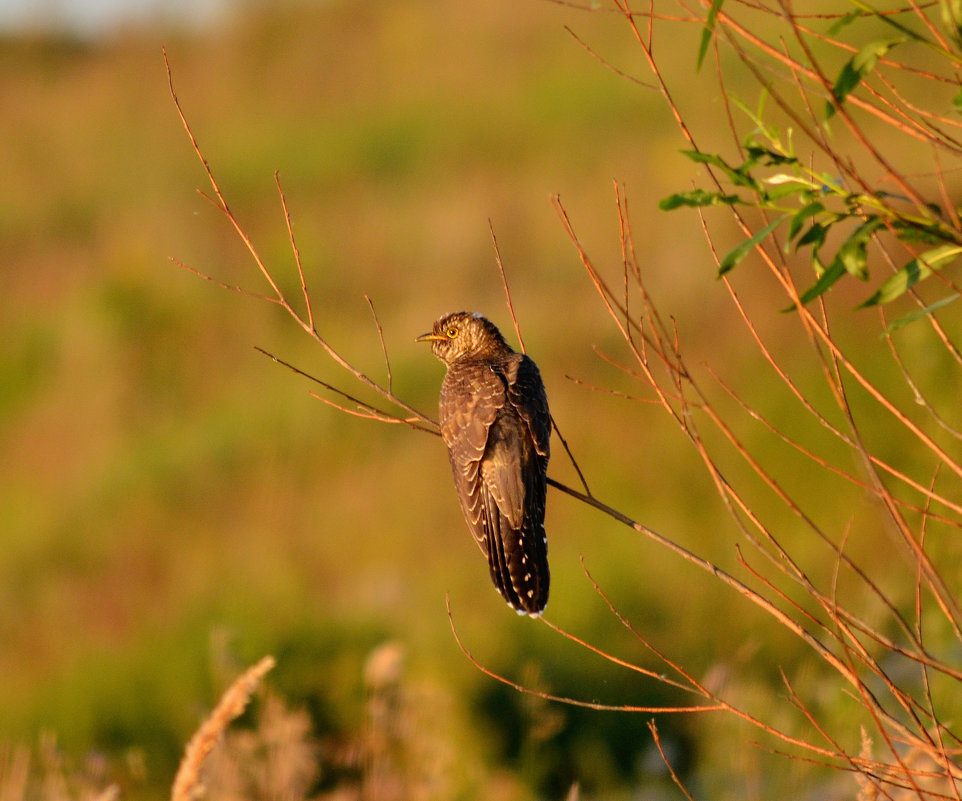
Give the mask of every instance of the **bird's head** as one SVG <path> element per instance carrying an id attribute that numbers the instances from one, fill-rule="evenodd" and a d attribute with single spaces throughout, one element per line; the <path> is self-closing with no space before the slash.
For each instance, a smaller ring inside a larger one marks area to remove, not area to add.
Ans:
<path id="1" fill-rule="evenodd" d="M 417 341 L 431 342 L 434 355 L 448 365 L 463 359 L 477 359 L 489 357 L 511 350 L 496 326 L 478 313 L 462 312 L 453 312 L 445 315 L 435 322 L 432 331 L 417 337 Z"/>

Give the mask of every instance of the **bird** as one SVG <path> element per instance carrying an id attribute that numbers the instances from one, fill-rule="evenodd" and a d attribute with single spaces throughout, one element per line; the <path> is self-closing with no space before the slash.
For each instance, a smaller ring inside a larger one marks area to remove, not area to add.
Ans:
<path id="1" fill-rule="evenodd" d="M 439 419 L 441 434 L 446 445 L 456 489 L 465 520 L 487 561 L 492 581 L 509 606 L 522 615 L 539 616 L 547 604 L 550 579 L 544 523 L 551 422 L 545 388 L 535 362 L 525 354 L 513 351 L 495 325 L 478 313 L 456 312 L 444 315 L 434 323 L 432 331 L 417 337 L 417 341 L 431 343 L 433 354 L 447 365 L 440 392 Z"/>

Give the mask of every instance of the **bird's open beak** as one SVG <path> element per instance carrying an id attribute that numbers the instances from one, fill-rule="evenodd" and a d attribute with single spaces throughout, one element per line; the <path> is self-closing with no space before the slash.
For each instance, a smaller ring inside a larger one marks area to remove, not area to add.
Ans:
<path id="1" fill-rule="evenodd" d="M 445 339 L 444 335 L 436 334 L 432 332 L 428 332 L 417 337 L 415 341 L 420 342 L 424 342 L 441 341 Z"/>

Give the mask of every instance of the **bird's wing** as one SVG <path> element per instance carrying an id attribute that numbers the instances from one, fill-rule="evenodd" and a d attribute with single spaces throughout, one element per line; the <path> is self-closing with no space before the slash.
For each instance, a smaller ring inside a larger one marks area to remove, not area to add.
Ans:
<path id="1" fill-rule="evenodd" d="M 510 359 L 504 367 L 506 401 L 489 430 L 488 443 L 481 465 L 483 495 L 495 502 L 485 502 L 486 527 L 490 530 L 489 567 L 493 581 L 511 606 L 528 614 L 540 614 L 547 602 L 550 580 L 544 524 L 546 492 L 546 473 L 549 454 L 550 420 L 545 390 L 536 365 L 526 356 L 519 354 Z"/>
<path id="2" fill-rule="evenodd" d="M 487 555 L 489 533 L 484 524 L 484 503 L 481 464 L 488 445 L 489 432 L 499 412 L 506 403 L 505 383 L 486 365 L 474 364 L 449 368 L 442 387 L 440 406 L 440 422 L 442 436 L 447 446 L 455 485 L 464 516 L 481 550 Z"/>
<path id="3" fill-rule="evenodd" d="M 508 401 L 525 422 L 535 451 L 547 461 L 550 451 L 549 443 L 551 430 L 551 421 L 546 393 L 539 371 L 535 363 L 527 355 L 519 354 L 508 373 Z"/>
<path id="4" fill-rule="evenodd" d="M 544 520 L 546 489 L 546 473 L 550 450 L 551 421 L 545 389 L 536 365 L 528 356 L 519 354 L 508 369 L 507 403 L 518 421 L 519 453 L 519 470 L 523 485 L 521 493 L 523 518 L 528 521 L 536 521 L 539 526 Z"/>
<path id="5" fill-rule="evenodd" d="M 520 529 L 523 521 L 525 501 L 525 487 L 524 478 L 527 447 L 521 419 L 508 407 L 501 410 L 489 429 L 487 445 L 480 467 L 480 472 L 483 488 L 494 500 L 499 510 L 513 529 Z"/>
<path id="6" fill-rule="evenodd" d="M 503 367 L 495 368 L 505 387 L 505 399 L 488 431 L 487 446 L 481 466 L 481 475 L 485 486 L 495 499 L 500 510 L 514 529 L 519 530 L 525 517 L 534 513 L 540 521 L 544 516 L 545 476 L 549 453 L 550 423 L 546 394 L 537 366 L 525 354 L 513 354 Z"/>
<path id="7" fill-rule="evenodd" d="M 481 463 L 482 526 L 486 535 L 488 563 L 492 580 L 511 607 L 530 614 L 540 614 L 547 600 L 550 577 L 547 559 L 547 547 L 543 523 L 544 518 L 546 485 L 545 476 L 546 458 L 537 453 L 525 422 L 508 403 L 499 414 L 489 431 L 488 446 Z"/>

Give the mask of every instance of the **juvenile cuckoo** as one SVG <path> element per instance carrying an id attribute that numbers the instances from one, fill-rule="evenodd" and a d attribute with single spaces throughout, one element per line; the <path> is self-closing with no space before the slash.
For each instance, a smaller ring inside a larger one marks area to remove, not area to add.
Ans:
<path id="1" fill-rule="evenodd" d="M 457 312 L 440 317 L 431 330 L 416 339 L 432 343 L 432 351 L 447 367 L 440 394 L 440 428 L 448 451 L 455 484 L 465 520 L 488 561 L 491 579 L 502 596 L 519 614 L 539 615 L 547 603 L 549 584 L 546 537 L 544 527 L 547 468 L 551 425 L 545 389 L 536 364 L 526 355 L 514 352 L 495 325 L 477 313 Z"/>

